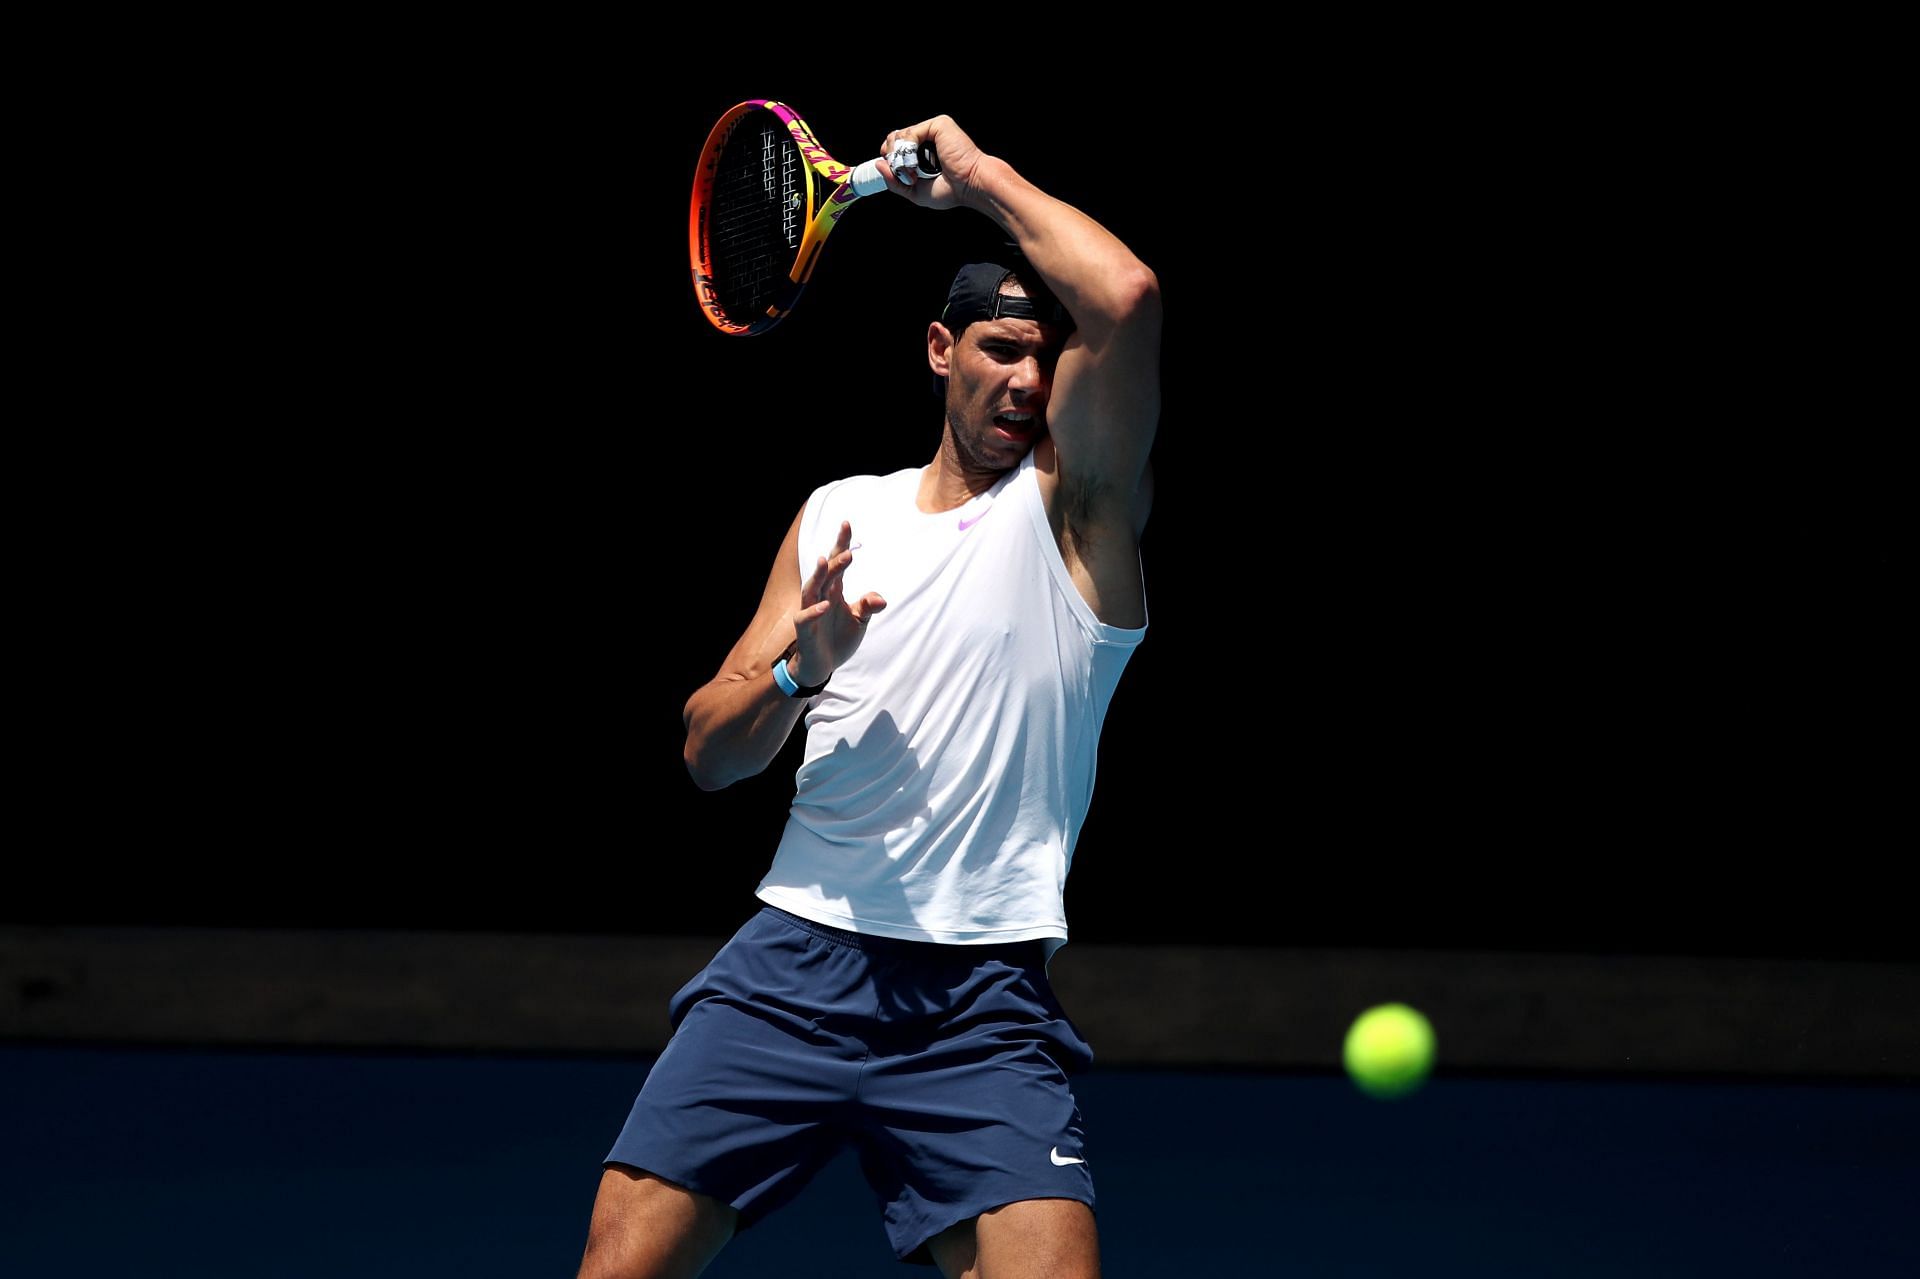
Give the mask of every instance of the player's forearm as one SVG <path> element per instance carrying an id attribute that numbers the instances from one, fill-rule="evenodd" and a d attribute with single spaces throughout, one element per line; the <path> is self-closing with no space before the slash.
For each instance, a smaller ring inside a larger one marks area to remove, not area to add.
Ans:
<path id="1" fill-rule="evenodd" d="M 771 672 L 764 670 L 747 679 L 720 677 L 696 691 L 685 706 L 684 719 L 688 731 L 682 757 L 696 785 L 705 790 L 716 790 L 761 772 L 776 758 L 805 707 L 804 699 L 788 696 L 773 679 Z"/>
<path id="2" fill-rule="evenodd" d="M 1002 226 L 1069 311 L 1086 340 L 1097 341 L 1115 327 L 1154 320 L 1159 311 L 1158 282 L 1153 272 L 1117 237 L 1093 219 L 1067 203 L 1044 193 L 998 157 L 983 156 L 971 177 L 966 203 Z"/>

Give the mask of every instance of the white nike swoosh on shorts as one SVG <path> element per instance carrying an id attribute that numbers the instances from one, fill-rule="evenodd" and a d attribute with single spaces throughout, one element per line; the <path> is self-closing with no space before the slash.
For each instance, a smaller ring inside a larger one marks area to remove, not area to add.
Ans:
<path id="1" fill-rule="evenodd" d="M 1050 1152 L 1050 1157 L 1053 1164 L 1057 1166 L 1063 1166 L 1085 1162 L 1084 1158 L 1062 1157 L 1059 1153 L 1056 1145 Z"/>

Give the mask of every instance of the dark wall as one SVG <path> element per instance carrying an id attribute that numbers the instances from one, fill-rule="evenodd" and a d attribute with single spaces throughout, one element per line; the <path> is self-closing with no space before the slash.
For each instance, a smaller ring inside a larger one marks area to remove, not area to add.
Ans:
<path id="1" fill-rule="evenodd" d="M 1884 445 L 1871 431 L 1789 422 L 1785 445 L 1686 380 L 1684 255 L 1664 274 L 1638 255 L 1675 251 L 1628 215 L 1646 202 L 1542 150 L 1536 126 L 1481 101 L 1357 87 L 1297 119 L 1263 102 L 1137 96 L 1105 117 L 1072 92 L 997 78 L 947 93 L 880 76 L 826 86 L 748 76 L 683 96 L 611 67 L 517 83 L 478 79 L 457 111 L 432 96 L 353 119 L 350 143 L 209 246 L 213 261 L 267 299 L 221 374 L 217 430 L 193 427 L 111 533 L 85 542 L 88 594 L 111 601 L 76 715 L 57 722 L 36 772 L 66 813 L 0 909 L 7 922 L 163 922 L 717 933 L 741 920 L 780 829 L 795 751 L 753 782 L 702 795 L 680 766 L 680 707 L 745 625 L 791 515 L 822 480 L 925 462 L 938 436 L 920 345 L 956 261 L 998 235 L 981 219 L 876 197 L 848 213 L 795 316 L 766 337 L 722 339 L 696 313 L 685 265 L 686 188 L 708 124 L 735 100 L 784 92 L 842 159 L 865 156 L 889 130 L 943 110 L 1043 187 L 1104 221 L 1160 273 L 1167 315 L 1156 510 L 1143 547 L 1153 628 L 1117 695 L 1067 900 L 1077 939 L 1912 956 L 1874 867 L 1891 852 L 1892 586 L 1911 566 L 1892 546 Z"/>

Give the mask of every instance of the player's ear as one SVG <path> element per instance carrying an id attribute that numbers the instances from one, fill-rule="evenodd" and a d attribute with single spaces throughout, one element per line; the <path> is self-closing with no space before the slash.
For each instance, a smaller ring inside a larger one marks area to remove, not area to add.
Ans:
<path id="1" fill-rule="evenodd" d="M 949 377 L 950 358 L 955 339 L 950 331 L 938 321 L 930 322 L 927 337 L 927 352 L 929 366 L 935 375 L 941 377 Z"/>

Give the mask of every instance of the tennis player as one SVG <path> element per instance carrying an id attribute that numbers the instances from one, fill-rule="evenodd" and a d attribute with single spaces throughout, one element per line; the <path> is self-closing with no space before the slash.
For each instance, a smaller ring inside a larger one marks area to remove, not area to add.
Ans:
<path id="1" fill-rule="evenodd" d="M 1093 1170 L 1098 1160 L 1069 1083 L 1094 1057 L 1049 984 L 1047 963 L 1068 938 L 1063 891 L 1094 783 L 1096 747 L 1115 686 L 1148 625 L 1138 544 L 1152 500 L 1149 455 L 1159 415 L 1160 296 L 1156 275 L 1095 219 L 1044 192 L 943 115 L 888 134 L 881 155 L 903 140 L 938 149 L 937 178 L 885 169 L 890 191 L 926 209 L 970 209 L 993 220 L 1012 242 L 1006 260 L 963 265 L 926 337 L 926 361 L 945 386 L 939 445 L 926 465 L 826 483 L 808 495 L 787 532 L 750 625 L 685 709 L 685 761 L 698 785 L 713 790 L 765 770 L 801 721 L 807 730 L 788 820 L 748 921 L 668 1003 L 672 1034 L 606 1158 L 580 1274 L 584 1279 L 696 1276 L 736 1233 L 789 1202 L 838 1151 L 854 1146 L 896 1256 L 958 1279 L 1091 1279 L 1099 1273 Z M 800 455 L 808 441 L 798 434 L 772 453 Z"/>

